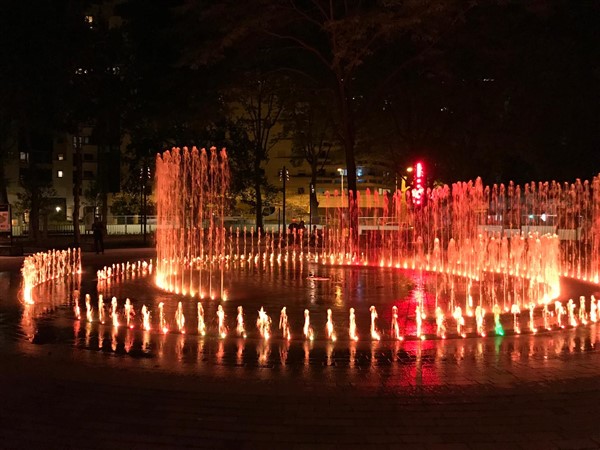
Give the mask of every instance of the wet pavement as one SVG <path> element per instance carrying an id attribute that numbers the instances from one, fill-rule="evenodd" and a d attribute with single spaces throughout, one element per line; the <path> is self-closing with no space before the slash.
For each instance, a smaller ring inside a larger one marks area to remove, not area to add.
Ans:
<path id="1" fill-rule="evenodd" d="M 60 303 L 51 306 L 30 325 L 16 300 L 20 258 L 0 258 L 0 448 L 86 448 L 343 449 L 575 449 L 600 448 L 600 324 L 543 333 L 496 337 L 397 342 L 392 340 L 352 342 L 341 338 L 338 342 L 273 339 L 267 343 L 257 337 L 220 339 L 180 333 L 158 334 L 75 321 L 69 316 L 70 308 Z M 83 254 L 84 265 L 95 266 L 153 256 L 150 250 L 109 250 L 105 255 Z"/>

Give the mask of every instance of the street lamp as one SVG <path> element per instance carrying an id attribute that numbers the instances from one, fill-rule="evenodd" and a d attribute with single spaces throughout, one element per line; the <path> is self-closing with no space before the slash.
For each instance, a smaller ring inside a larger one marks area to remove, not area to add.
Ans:
<path id="1" fill-rule="evenodd" d="M 283 225 L 283 232 L 286 233 L 286 181 L 289 181 L 289 172 L 285 165 L 279 171 L 279 177 L 282 182 L 283 202 L 283 215 L 282 219 Z"/>
<path id="2" fill-rule="evenodd" d="M 405 192 L 409 185 L 408 180 L 408 175 L 398 174 L 396 174 L 395 181 L 396 179 L 395 185 L 396 183 L 396 192 L 398 189 L 398 177 L 400 177 L 401 181 L 400 191 L 403 193 Z M 411 166 L 405 169 L 406 173 L 409 174 L 413 172 L 413 167 Z"/>
<path id="3" fill-rule="evenodd" d="M 341 168 L 338 168 L 337 170 L 341 177 L 341 194 L 343 197 L 344 189 L 344 176 L 346 172 L 346 170 Z"/>
<path id="4" fill-rule="evenodd" d="M 151 176 L 151 169 L 148 164 L 146 159 L 142 159 L 143 166 L 140 170 L 140 179 L 141 183 L 140 194 L 141 198 L 140 199 L 141 203 L 140 207 L 141 229 L 143 236 L 143 242 L 145 246 L 147 242 L 147 180 L 149 180 Z"/>

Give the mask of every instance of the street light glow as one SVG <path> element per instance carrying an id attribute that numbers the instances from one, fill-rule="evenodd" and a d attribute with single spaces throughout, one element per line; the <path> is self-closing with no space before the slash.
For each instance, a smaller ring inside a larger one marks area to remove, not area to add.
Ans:
<path id="1" fill-rule="evenodd" d="M 343 197 L 344 189 L 344 176 L 346 172 L 346 170 L 341 168 L 338 168 L 337 170 L 341 177 L 341 194 Z"/>

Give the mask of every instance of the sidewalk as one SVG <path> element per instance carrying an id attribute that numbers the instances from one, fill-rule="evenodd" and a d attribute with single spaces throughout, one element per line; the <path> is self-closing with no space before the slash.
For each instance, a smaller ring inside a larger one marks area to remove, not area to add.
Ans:
<path id="1" fill-rule="evenodd" d="M 513 379 L 510 383 L 425 385 L 394 389 L 381 385 L 365 386 L 359 382 L 334 385 L 327 381 L 330 368 L 323 369 L 323 380 L 301 385 L 295 376 L 250 373 L 241 381 L 228 381 L 226 377 L 194 375 L 184 376 L 149 367 L 143 360 L 131 365 L 99 353 L 72 354 L 70 350 L 34 346 L 26 353 L 2 353 L 3 369 L 0 373 L 0 448 L 104 448 L 319 449 L 576 449 L 599 448 L 598 412 L 600 399 L 598 372 L 595 377 L 578 378 L 569 361 L 547 372 L 545 383 L 534 383 Z M 586 363 L 600 373 L 598 355 L 594 353 Z M 474 364 L 465 364 L 475 371 Z"/>
<path id="2" fill-rule="evenodd" d="M 129 356 L 57 344 L 33 344 L 15 332 L 20 325 L 11 322 L 10 311 L 0 310 L 0 449 L 163 449 L 186 448 L 229 449 L 424 449 L 600 449 L 600 325 L 595 325 L 545 335 L 438 341 L 445 350 L 443 356 L 432 360 L 416 341 L 410 344 L 418 350 L 405 353 L 405 360 L 387 364 L 375 350 L 371 364 L 349 365 L 319 364 L 316 356 L 306 365 L 278 365 L 257 367 L 219 364 L 219 349 L 191 355 L 194 346 L 183 347 L 180 360 Z M 154 248 L 140 249 L 108 249 L 103 256 L 84 251 L 84 265 L 101 265 L 152 257 Z M 23 258 L 0 257 L 0 271 L 18 271 Z M 349 358 L 346 345 L 339 346 L 337 359 Z M 225 352 L 235 352 L 235 341 L 226 341 Z M 72 322 L 64 326 L 63 333 L 73 333 Z M 203 340 L 188 336 L 199 348 Z M 321 355 L 318 341 L 313 351 Z M 400 343 L 401 349 L 408 349 L 408 343 Z"/>

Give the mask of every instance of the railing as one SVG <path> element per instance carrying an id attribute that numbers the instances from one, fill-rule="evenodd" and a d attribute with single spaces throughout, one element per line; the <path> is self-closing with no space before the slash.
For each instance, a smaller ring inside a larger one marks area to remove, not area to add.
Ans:
<path id="1" fill-rule="evenodd" d="M 106 225 L 106 231 L 108 235 L 139 235 L 144 233 L 143 217 L 135 215 L 129 216 L 110 216 Z M 45 229 L 40 223 L 39 233 L 51 236 L 72 235 L 74 230 L 72 223 L 48 223 Z M 26 223 L 25 225 L 13 225 L 11 234 L 15 237 L 27 237 L 29 233 L 29 227 Z M 146 233 L 153 233 L 156 229 L 156 216 L 147 216 L 146 229 Z M 91 223 L 83 223 L 83 220 L 79 227 L 81 235 L 92 234 Z"/>
<path id="2" fill-rule="evenodd" d="M 478 233 L 491 232 L 509 236 L 521 232 L 527 233 L 535 231 L 539 234 L 556 233 L 561 241 L 578 241 L 582 239 L 582 228 L 574 229 L 562 229 L 555 226 L 537 226 L 525 225 L 518 229 L 511 230 L 500 225 L 478 225 Z M 144 233 L 144 226 L 139 216 L 111 216 L 106 227 L 107 235 L 140 235 Z M 359 221 L 359 234 L 375 231 L 410 231 L 410 226 L 405 223 L 399 223 L 395 217 L 372 217 L 360 216 Z M 241 216 L 229 216 L 224 218 L 224 225 L 227 231 L 231 230 L 235 232 L 238 228 L 242 232 L 245 226 L 248 232 L 255 227 L 255 218 Z M 73 224 L 48 224 L 45 232 L 40 226 L 40 232 L 52 236 L 73 234 Z M 284 226 L 276 221 L 265 221 L 263 227 L 266 232 L 276 232 L 280 230 L 285 231 Z M 14 237 L 28 237 L 28 225 L 16 225 L 12 227 Z M 150 234 L 155 232 L 157 227 L 156 216 L 147 216 L 146 233 Z M 80 231 L 81 235 L 92 234 L 91 226 L 81 224 Z M 315 221 L 318 228 L 325 226 L 326 222 L 324 217 Z"/>

